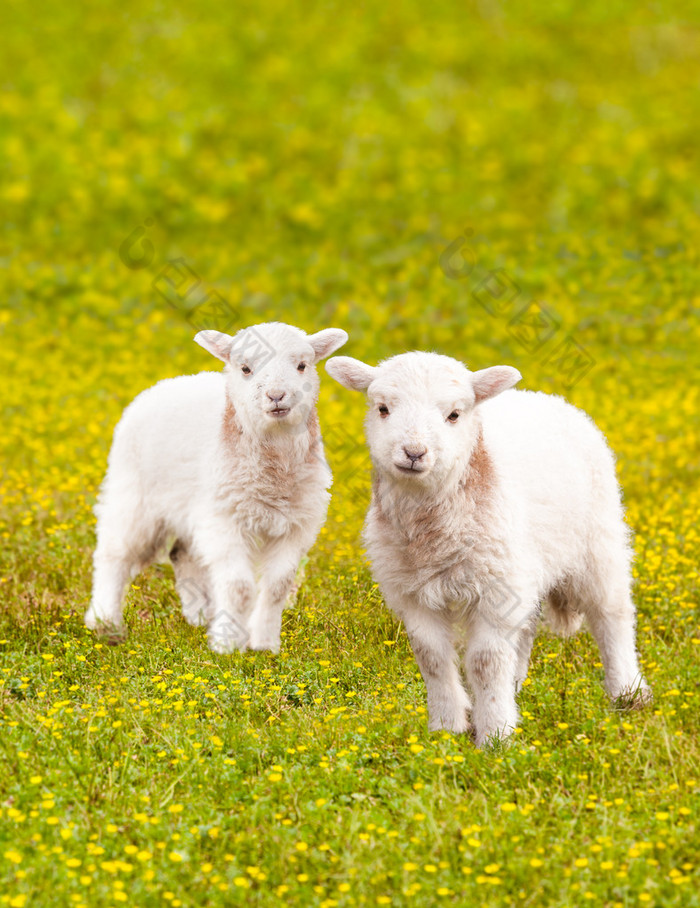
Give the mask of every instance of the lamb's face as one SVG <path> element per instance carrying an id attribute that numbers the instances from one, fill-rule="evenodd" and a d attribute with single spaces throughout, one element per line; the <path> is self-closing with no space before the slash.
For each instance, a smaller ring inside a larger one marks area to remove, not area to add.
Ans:
<path id="1" fill-rule="evenodd" d="M 250 433 L 297 432 L 305 428 L 318 397 L 319 383 L 316 363 L 346 342 L 348 334 L 338 329 L 328 329 L 309 336 L 298 328 L 280 323 L 267 323 L 241 330 L 233 337 L 213 331 L 200 332 L 195 339 L 203 346 L 226 363 L 225 369 L 228 392 L 243 428 Z"/>
<path id="2" fill-rule="evenodd" d="M 465 464 L 471 447 L 475 398 L 468 372 L 464 366 L 451 358 L 432 354 L 407 354 L 392 358 L 377 369 L 376 376 L 367 389 L 369 408 L 366 420 L 366 434 L 373 462 L 377 470 L 393 481 L 433 487 L 444 483 L 448 476 Z"/>
<path id="3" fill-rule="evenodd" d="M 453 477 L 460 476 L 467 463 L 478 433 L 478 424 L 475 413 L 481 402 L 513 386 L 521 377 L 517 370 L 508 366 L 496 366 L 472 373 L 456 359 L 432 353 L 413 352 L 396 356 L 375 367 L 347 357 L 334 357 L 326 366 L 328 373 L 346 387 L 367 392 L 369 408 L 366 420 L 366 435 L 375 469 L 388 481 L 419 490 L 441 488 Z"/>
<path id="4" fill-rule="evenodd" d="M 287 431 L 306 424 L 309 415 L 317 400 L 319 388 L 319 378 L 315 367 L 316 353 L 301 331 L 285 325 L 264 325 L 238 333 L 231 347 L 227 372 L 228 387 L 240 419 L 247 423 L 247 428 Z"/>

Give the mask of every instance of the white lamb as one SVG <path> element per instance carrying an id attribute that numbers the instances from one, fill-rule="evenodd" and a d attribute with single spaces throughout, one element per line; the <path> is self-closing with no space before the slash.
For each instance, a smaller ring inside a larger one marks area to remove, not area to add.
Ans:
<path id="1" fill-rule="evenodd" d="M 210 648 L 220 654 L 243 648 L 279 650 L 282 610 L 294 586 L 299 563 L 316 538 L 327 513 L 331 475 L 324 455 L 316 409 L 320 381 L 314 365 L 346 343 L 347 332 L 330 328 L 311 335 L 282 323 L 267 323 L 239 331 L 234 337 L 211 330 L 198 332 L 194 340 L 226 364 L 223 373 L 208 372 L 165 380 L 140 394 L 126 409 L 116 429 L 107 472 L 96 511 L 98 518 L 92 601 L 84 619 L 87 626 L 118 638 L 123 633 L 122 600 L 127 581 L 169 550 L 185 617 L 193 624 L 207 623 Z"/>
<path id="2" fill-rule="evenodd" d="M 601 652 L 609 696 L 629 706 L 642 704 L 651 694 L 640 672 L 635 646 L 635 611 L 630 592 L 630 550 L 612 454 L 604 438 L 587 415 L 557 396 L 509 389 L 522 378 L 515 368 L 500 365 L 472 373 L 455 359 L 433 353 L 412 352 L 394 357 L 374 367 L 348 357 L 335 357 L 326 364 L 327 371 L 344 387 L 368 393 L 366 433 L 375 472 L 371 503 L 365 525 L 364 538 L 375 576 L 390 609 L 402 619 L 427 688 L 429 728 L 466 732 L 470 709 L 476 745 L 510 734 L 518 721 L 515 693 L 526 676 L 541 600 L 546 600 L 548 617 L 557 632 L 575 633 L 584 616 Z M 465 672 L 474 700 L 473 707 L 463 684 L 456 656 L 461 650 Z"/>

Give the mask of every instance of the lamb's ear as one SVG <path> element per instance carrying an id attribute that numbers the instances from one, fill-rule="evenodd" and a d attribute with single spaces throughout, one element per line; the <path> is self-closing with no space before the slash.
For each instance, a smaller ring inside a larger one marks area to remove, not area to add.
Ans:
<path id="1" fill-rule="evenodd" d="M 230 335 L 214 330 L 202 330 L 194 337 L 194 341 L 214 356 L 228 364 L 230 350 L 234 339 Z"/>
<path id="2" fill-rule="evenodd" d="M 368 387 L 376 376 L 377 369 L 353 358 L 342 356 L 333 358 L 326 363 L 325 369 L 335 380 L 348 389 L 360 391 L 366 391 Z"/>
<path id="3" fill-rule="evenodd" d="M 495 366 L 472 373 L 472 382 L 476 403 L 491 398 L 512 387 L 523 378 L 518 370 L 510 366 Z"/>
<path id="4" fill-rule="evenodd" d="M 341 329 L 329 328 L 320 331 L 312 335 L 307 336 L 306 340 L 310 343 L 315 353 L 315 364 L 333 353 L 347 342 L 348 338 L 348 333 Z"/>

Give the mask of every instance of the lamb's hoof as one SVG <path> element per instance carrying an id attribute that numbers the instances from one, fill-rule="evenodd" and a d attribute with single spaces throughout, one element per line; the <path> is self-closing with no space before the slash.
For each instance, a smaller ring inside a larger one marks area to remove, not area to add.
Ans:
<path id="1" fill-rule="evenodd" d="M 253 635 L 249 643 L 248 648 L 257 651 L 267 651 L 275 654 L 279 653 L 281 644 L 279 640 L 275 640 L 271 638 L 257 638 Z"/>
<path id="2" fill-rule="evenodd" d="M 90 630 L 94 631 L 99 638 L 109 645 L 117 645 L 123 643 L 127 636 L 126 626 L 121 622 L 118 623 L 97 617 L 93 610 L 89 609 L 85 616 L 84 620 L 85 624 Z"/>
<path id="3" fill-rule="evenodd" d="M 216 620 L 211 625 L 208 632 L 208 640 L 210 649 L 214 652 L 223 655 L 231 654 L 237 650 L 246 650 L 250 638 L 246 629 L 236 621 L 232 619 L 225 618 Z"/>
<path id="4" fill-rule="evenodd" d="M 613 699 L 613 703 L 615 708 L 623 710 L 638 710 L 642 709 L 653 701 L 653 694 L 651 688 L 645 683 L 633 688 L 624 690 Z"/>
<path id="5" fill-rule="evenodd" d="M 471 726 L 466 714 L 462 717 L 453 717 L 449 718 L 441 716 L 429 719 L 428 728 L 430 732 L 437 731 L 447 731 L 453 734 L 468 734 L 471 730 Z"/>

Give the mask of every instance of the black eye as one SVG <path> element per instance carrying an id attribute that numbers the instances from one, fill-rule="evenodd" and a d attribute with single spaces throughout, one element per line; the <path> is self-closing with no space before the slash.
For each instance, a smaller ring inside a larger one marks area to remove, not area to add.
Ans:
<path id="1" fill-rule="evenodd" d="M 378 408 L 381 417 L 384 418 L 388 416 L 389 414 L 389 410 L 387 406 L 382 404 Z"/>
<path id="2" fill-rule="evenodd" d="M 449 415 L 447 419 L 451 422 L 453 423 L 457 421 L 459 417 L 459 413 L 456 411 L 452 411 Z"/>
<path id="3" fill-rule="evenodd" d="M 298 371 L 300 372 L 304 372 L 306 368 L 306 363 L 301 362 L 297 367 Z"/>
<path id="4" fill-rule="evenodd" d="M 245 376 L 251 374 L 251 370 L 248 366 L 244 365 L 243 367 L 242 365 L 242 372 Z"/>

